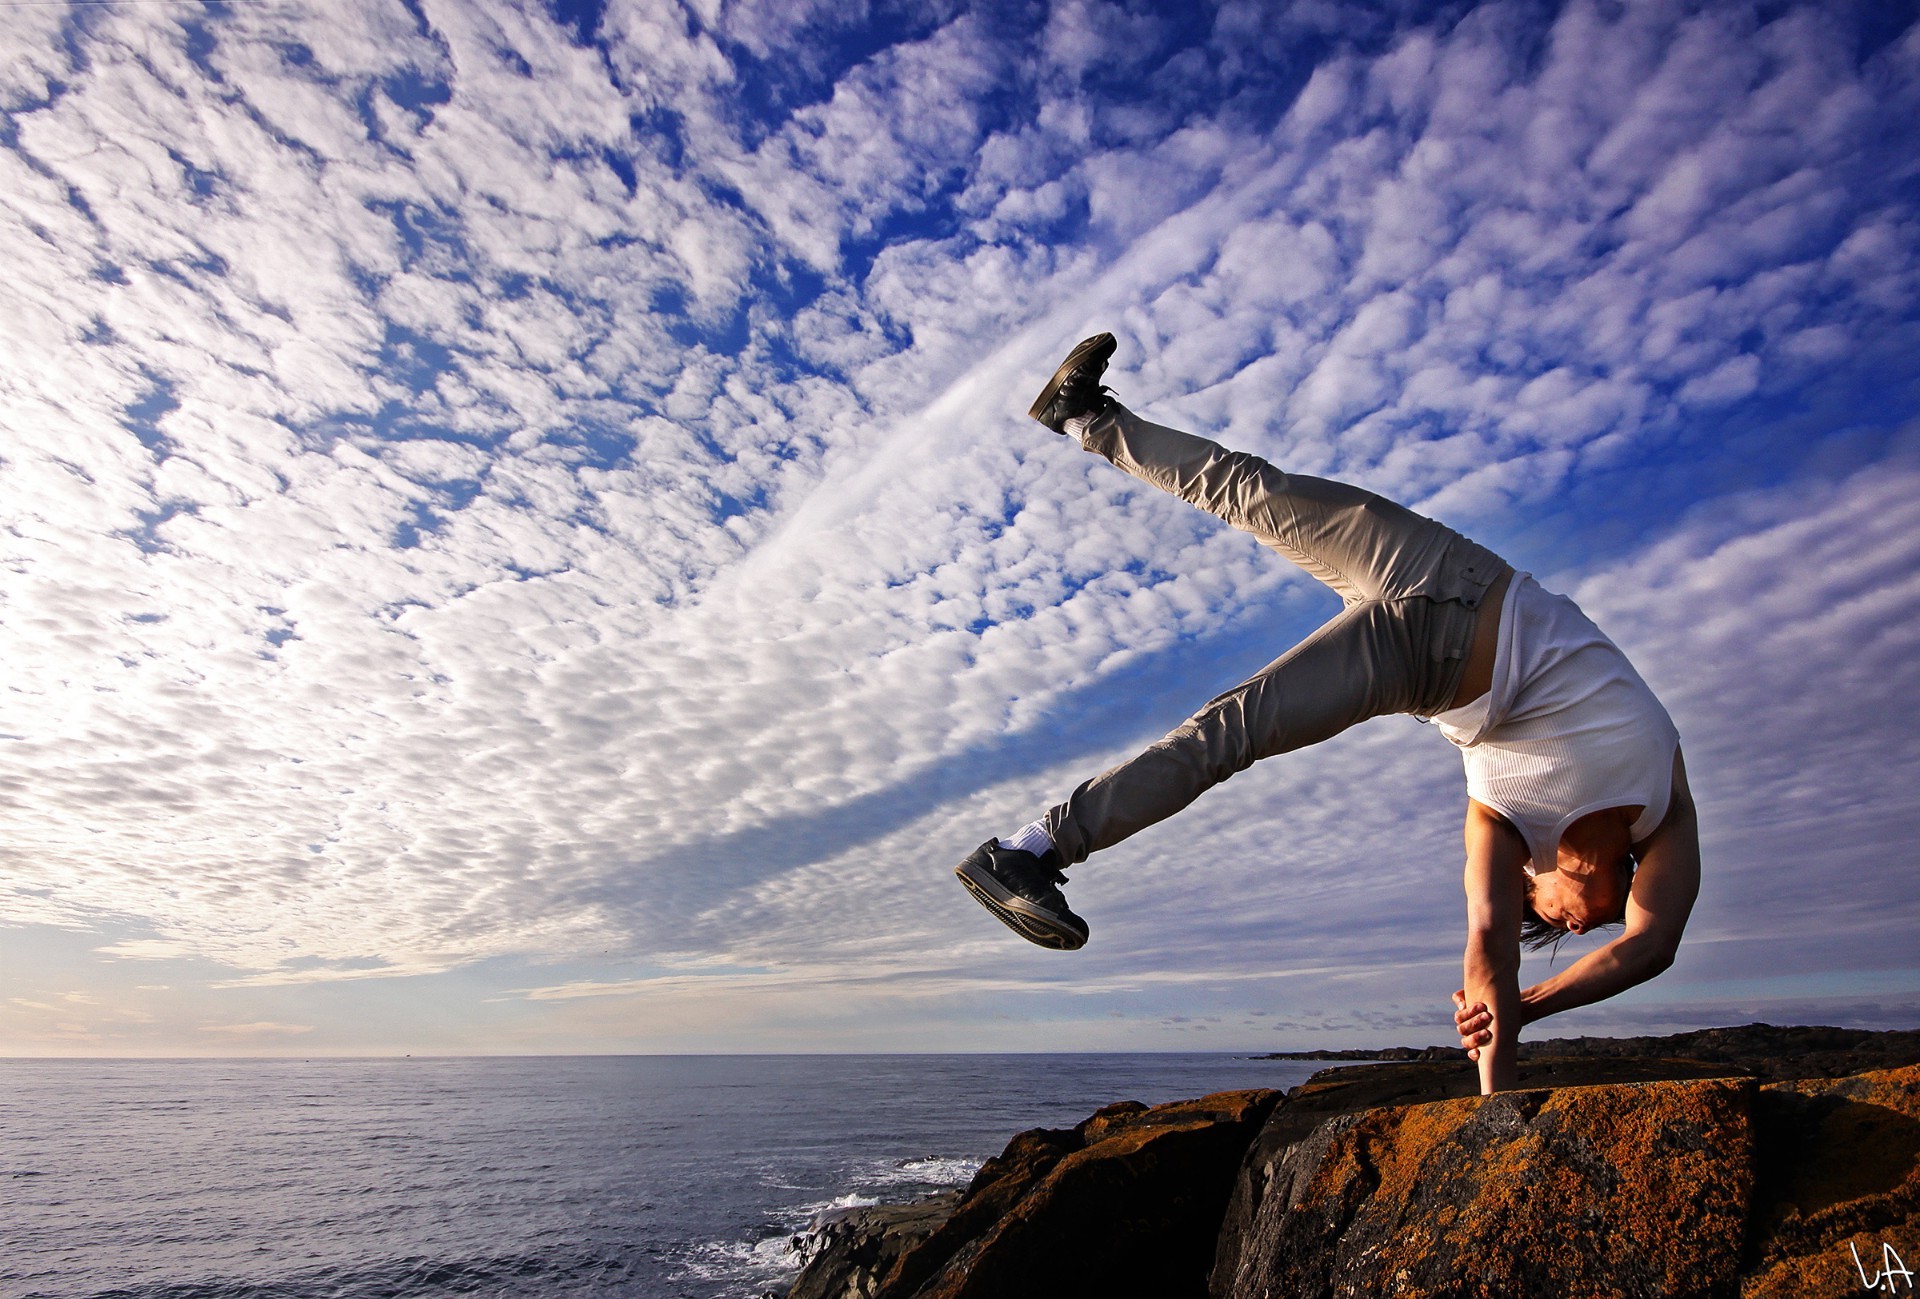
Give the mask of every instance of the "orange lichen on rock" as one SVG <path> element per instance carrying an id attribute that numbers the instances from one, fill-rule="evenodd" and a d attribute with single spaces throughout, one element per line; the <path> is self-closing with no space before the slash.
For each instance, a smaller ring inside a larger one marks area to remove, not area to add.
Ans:
<path id="1" fill-rule="evenodd" d="M 1781 1059 L 1728 1078 L 1722 1061 L 1554 1057 L 1533 1061 L 1531 1077 L 1565 1085 L 1471 1097 L 1472 1074 L 1443 1060 L 1358 1067 L 1323 1076 L 1289 1094 L 1228 1093 L 1166 1106 L 1111 1105 L 1071 1130 L 1024 1132 L 982 1170 L 954 1209 L 926 1205 L 897 1221 L 843 1223 L 794 1288 L 794 1299 L 1049 1299 L 1083 1293 L 1109 1299 L 1197 1299 L 1206 1285 L 1215 1299 L 1493 1299 L 1726 1299 L 1777 1299 L 1911 1291 L 1911 1273 L 1882 1277 L 1883 1267 L 1920 1267 L 1920 1065 L 1848 1072 L 1860 1035 L 1850 1030 L 1755 1028 L 1690 1035 L 1731 1050 L 1747 1039 L 1818 1047 L 1807 1063 Z M 1813 1068 L 1842 1076 L 1759 1084 Z M 1904 1052 L 1909 1034 L 1876 1037 Z"/>
<path id="2" fill-rule="evenodd" d="M 1289 1152 L 1229 1292 L 1246 1297 L 1366 1295 L 1421 1296 L 1674 1296 L 1725 1289 L 1733 1280 L 1751 1189 L 1750 1082 L 1711 1080 L 1522 1092 L 1373 1111 L 1335 1118 Z"/>
<path id="3" fill-rule="evenodd" d="M 1751 1299 L 1792 1299 L 1869 1291 L 1862 1279 L 1878 1276 L 1890 1245 L 1909 1267 L 1920 1266 L 1920 1067 L 1920 1065 L 1840 1078 L 1779 1083 L 1762 1088 L 1756 1102 L 1756 1127 L 1761 1139 L 1755 1203 L 1741 1293 Z"/>

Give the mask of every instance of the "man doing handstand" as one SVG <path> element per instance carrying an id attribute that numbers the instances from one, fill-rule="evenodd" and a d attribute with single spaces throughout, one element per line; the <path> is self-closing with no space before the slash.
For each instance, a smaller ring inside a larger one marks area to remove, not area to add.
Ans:
<path id="1" fill-rule="evenodd" d="M 1065 869 L 1165 818 L 1254 761 L 1320 742 L 1371 716 L 1406 712 L 1429 720 L 1461 750 L 1467 777 L 1466 852 L 1467 940 L 1455 1021 L 1487 1093 L 1514 1085 L 1516 1037 L 1523 1024 L 1635 987 L 1670 966 L 1700 883 L 1697 822 L 1674 725 L 1622 652 L 1566 597 L 1549 593 L 1496 555 L 1444 526 L 1363 489 L 1280 470 L 1262 459 L 1138 418 L 1098 382 L 1117 343 L 1102 333 L 1076 346 L 1032 405 L 1031 416 L 1132 475 L 1205 510 L 1292 560 L 1342 596 L 1343 611 L 1275 662 L 1220 696 L 1147 750 L 1079 786 L 1067 800 L 1005 840 L 989 839 L 955 872 L 978 901 L 1029 941 L 1060 950 L 1082 947 L 1089 931 L 1060 892 Z M 1547 981 L 1519 989 L 1520 950 L 1620 921 L 1623 932 Z"/>

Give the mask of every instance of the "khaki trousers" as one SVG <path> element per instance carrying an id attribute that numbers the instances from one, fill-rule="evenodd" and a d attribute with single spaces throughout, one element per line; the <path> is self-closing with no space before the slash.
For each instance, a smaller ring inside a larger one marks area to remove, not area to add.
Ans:
<path id="1" fill-rule="evenodd" d="M 1287 473 L 1255 456 L 1226 450 L 1211 441 L 1148 422 L 1113 402 L 1083 434 L 1082 445 L 1132 475 L 1205 510 L 1285 556 L 1334 589 L 1346 605 L 1340 614 L 1254 676 L 1220 695 L 1146 751 L 1083 784 L 1044 821 L 1064 864 L 1074 864 L 1177 812 L 1205 791 L 1260 759 L 1318 743 L 1367 718 L 1398 711 L 1427 716 L 1447 709 L 1459 684 L 1484 591 L 1509 568 L 1498 556 L 1447 528 L 1370 492 L 1332 481 Z"/>

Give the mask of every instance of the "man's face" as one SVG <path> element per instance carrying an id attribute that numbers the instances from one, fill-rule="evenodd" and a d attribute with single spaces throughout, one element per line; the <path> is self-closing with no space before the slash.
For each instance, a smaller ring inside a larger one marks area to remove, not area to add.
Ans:
<path id="1" fill-rule="evenodd" d="M 1616 861 L 1600 864 L 1569 861 L 1563 851 L 1560 868 L 1539 874 L 1533 879 L 1529 898 L 1534 911 L 1547 922 L 1570 933 L 1581 934 L 1602 925 L 1619 921 L 1624 915 L 1630 857 L 1623 853 Z"/>
<path id="2" fill-rule="evenodd" d="M 1639 809 L 1613 808 L 1591 813 L 1574 822 L 1561 837 L 1554 870 L 1538 872 L 1528 892 L 1533 910 L 1545 921 L 1570 933 L 1579 934 L 1623 918 L 1632 873 L 1631 818 Z"/>

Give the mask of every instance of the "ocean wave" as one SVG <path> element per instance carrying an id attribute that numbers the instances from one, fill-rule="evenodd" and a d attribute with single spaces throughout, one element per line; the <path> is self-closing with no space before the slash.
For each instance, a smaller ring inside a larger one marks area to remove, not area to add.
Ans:
<path id="1" fill-rule="evenodd" d="M 803 1264 L 807 1256 L 802 1245 L 803 1233 L 772 1236 L 750 1241 L 707 1242 L 696 1245 L 671 1262 L 671 1279 L 716 1283 L 732 1283 L 754 1288 L 787 1281 Z"/>
<path id="2" fill-rule="evenodd" d="M 813 1200 L 788 1206 L 771 1216 L 779 1234 L 759 1236 L 753 1239 L 703 1243 L 694 1247 L 689 1256 L 677 1261 L 675 1277 L 720 1282 L 762 1283 L 785 1279 L 805 1265 L 817 1250 L 825 1223 L 849 1211 L 881 1202 L 873 1195 L 850 1193 L 823 1200 Z"/>
<path id="3" fill-rule="evenodd" d="M 982 1165 L 982 1160 L 937 1156 L 925 1156 L 902 1161 L 893 1166 L 891 1175 L 882 1179 L 894 1183 L 921 1184 L 943 1187 L 960 1187 L 968 1184 Z"/>
<path id="4" fill-rule="evenodd" d="M 701 1243 L 675 1262 L 675 1278 L 759 1288 L 789 1280 L 819 1250 L 827 1224 L 848 1212 L 893 1200 L 918 1198 L 922 1194 L 966 1185 L 978 1170 L 981 1160 L 928 1155 L 871 1161 L 857 1169 L 849 1180 L 858 1188 L 829 1198 L 803 1201 L 789 1206 L 772 1216 L 782 1227 L 780 1234 L 755 1239 Z"/>
<path id="5" fill-rule="evenodd" d="M 878 1196 L 850 1193 L 822 1201 L 815 1201 L 799 1206 L 792 1211 L 795 1218 L 810 1225 L 815 1225 L 822 1219 L 852 1209 L 871 1206 L 879 1203 Z"/>

